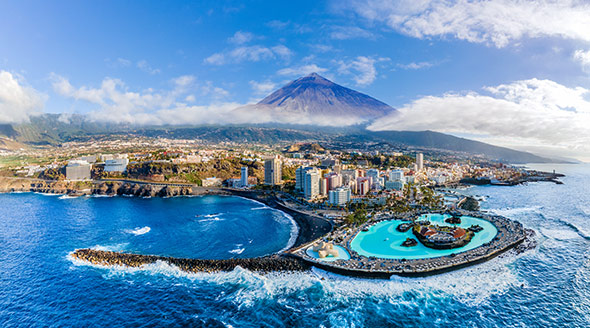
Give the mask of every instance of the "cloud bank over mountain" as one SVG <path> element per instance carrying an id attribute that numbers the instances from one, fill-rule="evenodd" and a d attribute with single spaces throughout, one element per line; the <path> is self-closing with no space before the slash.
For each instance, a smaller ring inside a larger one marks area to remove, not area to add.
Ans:
<path id="1" fill-rule="evenodd" d="M 439 96 L 424 96 L 398 109 L 396 113 L 375 122 L 368 128 L 372 130 L 410 130 L 414 131 L 431 130 L 448 133 L 484 136 L 478 140 L 491 140 L 484 138 L 489 137 L 507 146 L 519 146 L 526 145 L 540 149 L 544 147 L 570 154 L 576 152 L 590 153 L 590 89 L 579 87 L 570 88 L 549 80 L 529 79 L 491 87 L 485 87 L 481 92 L 449 93 Z"/>

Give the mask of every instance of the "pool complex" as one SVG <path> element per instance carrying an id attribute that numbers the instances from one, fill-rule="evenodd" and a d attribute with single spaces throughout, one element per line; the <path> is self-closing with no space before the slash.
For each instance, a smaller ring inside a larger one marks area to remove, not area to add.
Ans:
<path id="1" fill-rule="evenodd" d="M 312 248 L 314 247 L 310 247 L 306 250 L 306 254 L 311 257 L 322 261 L 335 261 L 341 259 L 345 260 L 349 260 L 350 259 L 350 255 L 347 250 L 343 247 L 338 245 L 334 245 L 334 248 L 338 250 L 339 255 L 338 257 L 330 256 L 329 256 L 322 258 L 319 257 L 318 252 L 313 251 Z"/>
<path id="2" fill-rule="evenodd" d="M 392 220 L 380 222 L 372 226 L 366 231 L 359 232 L 350 243 L 350 248 L 359 254 L 365 256 L 392 259 L 419 259 L 441 257 L 474 249 L 492 240 L 497 234 L 497 229 L 493 224 L 486 220 L 469 216 L 461 216 L 462 223 L 457 226 L 467 229 L 472 225 L 479 225 L 484 229 L 476 234 L 467 245 L 458 248 L 441 250 L 429 248 L 418 242 L 418 246 L 408 247 L 401 246 L 402 242 L 409 238 L 417 239 L 413 234 L 411 229 L 406 232 L 399 232 L 395 229 L 398 225 L 407 221 Z M 420 216 L 418 220 L 428 220 L 433 224 L 441 226 L 454 226 L 443 221 L 451 215 L 443 214 L 425 214 Z"/>

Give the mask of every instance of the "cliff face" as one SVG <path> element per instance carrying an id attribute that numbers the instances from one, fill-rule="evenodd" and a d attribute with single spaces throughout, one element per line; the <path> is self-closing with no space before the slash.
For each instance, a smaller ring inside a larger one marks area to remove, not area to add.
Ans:
<path id="1" fill-rule="evenodd" d="M 0 177 L 0 192 L 36 192 L 58 194 L 64 194 L 77 196 L 84 195 L 130 195 L 144 197 L 167 197 L 198 194 L 202 191 L 189 187 L 158 185 L 142 184 L 126 182 L 82 182 L 60 181 L 48 181 L 28 179 L 24 179 Z"/>

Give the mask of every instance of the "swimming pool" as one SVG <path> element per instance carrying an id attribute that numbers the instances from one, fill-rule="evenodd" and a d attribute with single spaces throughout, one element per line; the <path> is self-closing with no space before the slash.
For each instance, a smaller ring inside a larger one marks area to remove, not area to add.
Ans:
<path id="1" fill-rule="evenodd" d="M 400 245 L 408 238 L 412 238 L 416 239 L 411 229 L 403 233 L 396 230 L 397 225 L 407 221 L 392 220 L 380 222 L 372 226 L 366 231 L 359 232 L 350 243 L 350 248 L 359 254 L 365 256 L 392 259 L 418 259 L 439 257 L 467 251 L 478 247 L 492 240 L 498 232 L 495 226 L 487 220 L 468 216 L 461 216 L 462 223 L 457 226 L 464 228 L 468 228 L 472 225 L 479 225 L 484 229 L 477 233 L 468 244 L 462 247 L 451 249 L 434 249 L 426 247 L 419 242 L 417 246 L 411 247 L 405 247 Z M 453 226 L 443 221 L 451 215 L 441 214 L 425 214 L 420 216 L 419 220 L 429 220 L 432 224 L 436 224 L 440 226 Z"/>
<path id="2" fill-rule="evenodd" d="M 328 256 L 324 258 L 320 258 L 318 254 L 318 252 L 313 251 L 313 246 L 308 248 L 306 251 L 306 254 L 311 257 L 318 260 L 325 261 L 335 261 L 341 259 L 345 260 L 349 260 L 350 259 L 350 255 L 347 250 L 343 247 L 338 245 L 334 245 L 334 248 L 338 250 L 339 256 L 337 257 L 332 256 Z"/>

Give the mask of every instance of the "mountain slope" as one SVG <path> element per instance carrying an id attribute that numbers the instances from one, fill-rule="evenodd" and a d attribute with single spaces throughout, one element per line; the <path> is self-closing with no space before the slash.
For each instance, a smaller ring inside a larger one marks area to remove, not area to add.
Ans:
<path id="1" fill-rule="evenodd" d="M 423 148 L 430 148 L 447 150 L 467 153 L 473 155 L 481 155 L 487 158 L 503 162 L 516 164 L 529 163 L 539 163 L 554 162 L 554 160 L 542 157 L 529 153 L 492 145 L 481 142 L 453 136 L 441 133 L 430 131 L 377 131 L 368 133 L 374 136 L 374 138 L 388 142 Z"/>
<path id="2" fill-rule="evenodd" d="M 240 112 L 260 113 L 259 118 L 266 117 L 265 122 L 275 122 L 297 124 L 309 124 L 329 126 L 354 125 L 373 120 L 395 111 L 392 107 L 372 97 L 339 85 L 322 77 L 315 72 L 307 76 L 302 77 L 289 83 L 283 87 L 275 91 L 255 105 L 250 105 L 240 108 Z"/>

